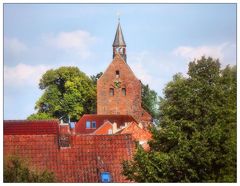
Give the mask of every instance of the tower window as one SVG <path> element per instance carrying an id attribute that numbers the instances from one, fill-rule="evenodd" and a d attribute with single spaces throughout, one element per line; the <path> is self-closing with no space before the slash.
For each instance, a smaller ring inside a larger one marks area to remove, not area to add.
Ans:
<path id="1" fill-rule="evenodd" d="M 126 88 L 122 88 L 122 95 L 125 96 L 126 96 Z"/>
<path id="2" fill-rule="evenodd" d="M 119 78 L 120 77 L 120 73 L 118 69 L 116 72 L 116 78 Z"/>
<path id="3" fill-rule="evenodd" d="M 110 96 L 114 96 L 114 89 L 112 88 L 110 88 L 110 93 L 109 91 L 110 95 Z"/>

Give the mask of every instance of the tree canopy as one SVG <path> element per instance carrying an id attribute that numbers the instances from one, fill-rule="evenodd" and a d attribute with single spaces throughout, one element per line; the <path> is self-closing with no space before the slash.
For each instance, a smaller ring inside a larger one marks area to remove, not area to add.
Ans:
<path id="1" fill-rule="evenodd" d="M 90 76 L 91 80 L 93 81 L 94 85 L 97 85 L 97 80 L 101 77 L 103 73 L 101 72 L 95 75 Z"/>
<path id="2" fill-rule="evenodd" d="M 42 77 L 39 84 L 39 88 L 44 91 L 43 94 L 36 103 L 35 108 L 37 110 L 37 114 L 33 114 L 27 119 L 36 119 L 61 118 L 66 119 L 70 116 L 71 121 L 78 121 L 79 117 L 86 113 L 96 113 L 96 87 L 93 82 L 86 74 L 82 72 L 76 67 L 61 67 L 55 70 L 48 70 Z"/>
<path id="3" fill-rule="evenodd" d="M 159 115 L 159 98 L 156 92 L 155 91 L 150 89 L 147 83 L 147 85 L 142 84 L 142 107 L 155 119 L 157 119 Z"/>
<path id="4" fill-rule="evenodd" d="M 164 91 L 165 97 L 160 99 L 160 114 L 159 118 L 160 122 L 160 129 L 152 128 L 153 139 L 149 143 L 150 147 L 150 151 L 146 152 L 139 146 L 137 151 L 132 161 L 125 161 L 123 164 L 123 174 L 129 179 L 138 182 L 236 182 L 236 95 L 237 91 L 236 80 L 236 66 L 232 67 L 228 66 L 221 71 L 219 61 L 211 58 L 202 57 L 200 60 L 195 60 L 189 63 L 188 77 L 185 77 L 180 74 L 176 74 L 171 82 L 168 83 Z"/>

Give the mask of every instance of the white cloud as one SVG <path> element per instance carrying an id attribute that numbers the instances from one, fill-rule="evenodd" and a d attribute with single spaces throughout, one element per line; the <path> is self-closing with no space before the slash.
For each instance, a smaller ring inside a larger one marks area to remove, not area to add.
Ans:
<path id="1" fill-rule="evenodd" d="M 13 54 L 17 54 L 27 51 L 28 48 L 27 47 L 25 44 L 16 38 L 7 38 L 7 36 L 4 40 L 4 45 L 6 50 L 8 50 Z"/>
<path id="2" fill-rule="evenodd" d="M 146 51 L 142 51 L 144 52 L 139 52 L 141 53 L 131 55 L 129 60 L 131 68 L 134 72 L 137 77 L 138 78 L 145 84 L 149 84 L 150 81 L 151 83 L 152 78 L 150 74 L 147 72 L 147 68 L 145 67 L 144 69 L 144 62 L 146 62 L 146 57 L 148 56 L 148 52 Z"/>
<path id="3" fill-rule="evenodd" d="M 162 95 L 162 90 L 166 84 L 166 80 L 167 78 L 169 82 L 169 80 L 174 73 L 174 68 L 171 68 L 172 64 L 171 64 L 169 59 L 166 61 L 161 60 L 161 56 L 159 56 L 159 54 L 152 53 L 147 51 L 142 51 L 144 52 L 133 53 L 135 54 L 129 54 L 129 59 L 128 57 L 129 64 L 131 68 L 134 72 L 137 77 L 141 80 L 143 84 L 147 84 L 149 85 L 151 89 L 155 90 L 159 95 Z"/>
<path id="4" fill-rule="evenodd" d="M 227 43 L 224 43 L 217 46 L 200 46 L 196 47 L 186 46 L 181 46 L 173 50 L 168 52 L 164 52 L 158 51 L 157 53 L 146 51 L 135 53 L 130 53 L 128 56 L 128 62 L 134 72 L 139 79 L 145 84 L 149 84 L 150 88 L 156 91 L 160 95 L 162 95 L 162 91 L 168 82 L 172 80 L 173 75 L 180 72 L 185 76 L 187 76 L 188 64 L 191 60 L 200 58 L 204 55 L 206 56 L 210 56 L 214 58 L 219 58 L 223 68 L 228 64 L 232 64 L 230 65 L 236 64 L 236 56 L 235 58 L 236 45 Z"/>
<path id="5" fill-rule="evenodd" d="M 202 57 L 203 56 L 210 56 L 214 58 L 218 58 L 221 60 L 223 59 L 225 54 L 224 51 L 229 44 L 227 43 L 222 43 L 222 44 L 214 46 L 200 46 L 196 47 L 188 46 L 181 46 L 177 48 L 173 51 L 173 54 L 177 56 L 180 56 L 188 60 L 198 59 Z"/>
<path id="6" fill-rule="evenodd" d="M 11 38 L 5 37 L 4 40 L 4 56 L 6 61 L 21 61 L 24 57 L 29 49 L 26 44 L 23 43 L 23 42 L 16 38 Z"/>
<path id="7" fill-rule="evenodd" d="M 43 65 L 39 65 L 35 66 L 23 64 L 21 64 L 21 63 L 13 67 L 5 66 L 4 67 L 4 82 L 5 86 L 13 87 L 17 87 L 22 86 L 22 87 L 29 86 L 36 86 L 38 83 L 43 73 L 44 73 L 51 67 L 49 66 Z"/>
<path id="8" fill-rule="evenodd" d="M 91 51 L 90 48 L 97 40 L 97 38 L 91 35 L 89 32 L 81 30 L 75 30 L 77 31 L 67 32 L 61 32 L 55 35 L 46 35 L 44 36 L 44 40 L 48 46 L 63 50 L 67 52 L 72 52 L 77 53 L 80 57 L 84 59 L 90 56 L 91 55 Z"/>

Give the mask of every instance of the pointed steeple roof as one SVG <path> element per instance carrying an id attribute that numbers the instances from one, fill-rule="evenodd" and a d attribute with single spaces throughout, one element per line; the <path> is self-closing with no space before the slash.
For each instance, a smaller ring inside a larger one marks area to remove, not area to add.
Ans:
<path id="1" fill-rule="evenodd" d="M 114 41 L 112 46 L 115 47 L 126 47 L 126 43 L 125 43 L 122 31 L 120 24 L 120 23 L 119 21 L 117 28 Z"/>

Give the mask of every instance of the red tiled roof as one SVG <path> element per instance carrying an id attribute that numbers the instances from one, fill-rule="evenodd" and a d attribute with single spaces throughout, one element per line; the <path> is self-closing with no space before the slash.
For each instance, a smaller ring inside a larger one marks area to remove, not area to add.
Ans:
<path id="1" fill-rule="evenodd" d="M 77 123 L 76 126 L 76 133 L 87 134 L 94 132 L 97 129 L 106 121 L 108 120 L 109 121 L 112 123 L 116 122 L 117 123 L 117 127 L 123 126 L 125 122 L 137 122 L 132 116 L 128 115 L 106 115 L 88 114 L 84 114 Z M 96 128 L 94 128 L 86 129 L 86 121 L 95 121 L 96 123 Z"/>
<path id="2" fill-rule="evenodd" d="M 78 135 L 70 136 L 70 147 L 66 148 L 59 148 L 56 137 L 52 135 L 4 135 L 4 140 L 3 149 L 4 157 L 8 157 L 10 155 L 16 155 L 27 161 L 30 167 L 40 171 L 47 170 L 54 173 L 57 181 L 65 183 L 68 182 L 100 182 L 100 173 L 106 171 L 111 173 L 112 182 L 130 182 L 121 174 L 122 168 L 122 161 L 131 159 L 135 150 L 135 145 L 132 140 L 132 136 L 129 134 L 123 134 L 121 135 Z"/>
<path id="3" fill-rule="evenodd" d="M 58 134 L 59 130 L 59 125 L 58 120 L 4 120 L 3 124 L 4 126 L 4 135 L 30 135 L 34 134 L 38 135 L 47 134 Z"/>
<path id="4" fill-rule="evenodd" d="M 107 122 L 103 122 L 105 123 L 102 125 L 92 133 L 98 135 L 108 134 L 109 129 L 111 129 L 112 131 L 113 127 L 112 125 L 109 121 L 105 121 Z"/>
<path id="5" fill-rule="evenodd" d="M 124 128 L 116 133 L 121 134 L 132 134 L 133 139 L 139 141 L 143 141 L 141 140 L 147 141 L 151 139 L 152 135 L 149 131 L 141 128 L 136 124 L 138 123 L 133 122 L 130 124 L 125 128 Z"/>

